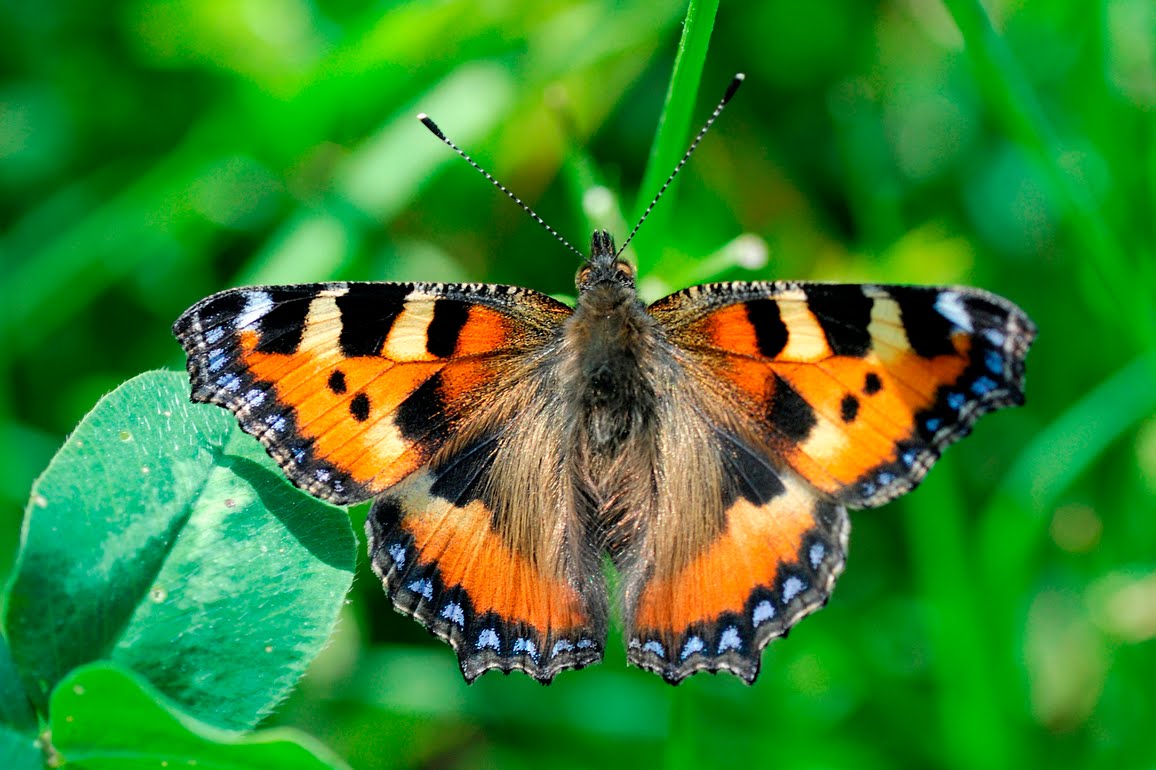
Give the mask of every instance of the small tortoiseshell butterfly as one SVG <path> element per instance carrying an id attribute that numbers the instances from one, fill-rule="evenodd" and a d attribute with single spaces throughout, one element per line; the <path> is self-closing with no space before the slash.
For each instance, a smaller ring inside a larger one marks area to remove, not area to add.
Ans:
<path id="1" fill-rule="evenodd" d="M 521 670 L 541 681 L 601 660 L 610 605 L 602 568 L 605 555 L 618 571 L 630 662 L 676 683 L 699 670 L 727 671 L 753 683 L 764 646 L 826 601 L 845 562 L 850 508 L 879 506 L 914 488 L 948 445 L 965 435 L 982 413 L 1023 402 L 1024 358 L 1036 332 L 1032 321 L 1010 301 L 978 289 L 784 282 L 719 283 L 690 287 L 645 307 L 636 293 L 634 270 L 600 230 L 577 277 L 578 301 L 573 308 L 531 289 L 485 284 L 329 283 L 232 289 L 203 299 L 178 318 L 173 330 L 187 353 L 193 400 L 224 405 L 258 438 L 297 486 L 339 506 L 374 499 L 366 526 L 372 563 L 395 607 L 453 645 L 469 682 L 489 669 Z"/>

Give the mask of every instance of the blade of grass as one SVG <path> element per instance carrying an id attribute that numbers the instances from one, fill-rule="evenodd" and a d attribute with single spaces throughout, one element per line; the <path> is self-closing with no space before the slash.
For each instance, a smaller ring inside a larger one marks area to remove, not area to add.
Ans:
<path id="1" fill-rule="evenodd" d="M 1110 317 L 1119 325 L 1122 333 L 1130 335 L 1146 348 L 1156 347 L 1156 328 L 1151 295 L 1132 278 L 1135 270 L 1116 236 L 1108 226 L 1094 198 L 1084 183 L 1064 168 L 1060 161 L 1062 145 L 1026 77 L 1003 39 L 996 33 L 986 12 L 979 0 L 942 0 L 963 37 L 967 54 L 976 70 L 978 83 L 985 91 L 995 114 L 1010 135 L 1029 151 L 1068 213 L 1067 220 L 1080 249 L 1089 257 L 1111 303 Z"/>
<path id="2" fill-rule="evenodd" d="M 661 114 L 635 208 L 635 222 L 686 150 L 693 113 L 718 6 L 718 0 L 690 0 L 688 10 L 664 106 Z M 657 262 L 657 248 L 648 236 L 660 237 L 667 232 L 672 210 L 669 202 L 651 212 L 647 227 L 640 230 L 633 243 L 637 257 L 639 272 L 643 274 Z"/>

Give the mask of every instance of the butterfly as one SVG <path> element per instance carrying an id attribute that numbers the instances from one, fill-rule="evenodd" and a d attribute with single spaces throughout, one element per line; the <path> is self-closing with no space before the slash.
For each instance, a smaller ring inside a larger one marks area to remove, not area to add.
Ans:
<path id="1" fill-rule="evenodd" d="M 348 282 L 237 288 L 202 299 L 175 321 L 174 332 L 187 353 L 193 400 L 227 407 L 301 489 L 338 505 L 373 500 L 366 524 L 371 562 L 394 606 L 452 645 L 468 682 L 490 669 L 522 671 L 543 682 L 602 659 L 612 603 L 620 605 L 630 662 L 675 683 L 698 671 L 729 671 L 750 684 L 758 674 L 762 648 L 826 602 L 845 563 L 849 526 L 847 509 L 879 506 L 914 488 L 948 445 L 967 434 L 981 414 L 1023 402 L 1024 359 L 1037 330 L 1026 314 L 1007 299 L 976 289 L 790 282 L 733 282 L 692 286 L 645 306 L 637 296 L 634 267 L 620 257 L 608 232 L 598 231 L 578 276 L 576 308 L 524 287 L 477 284 Z M 608 559 L 620 577 L 613 602 L 603 572 Z"/>

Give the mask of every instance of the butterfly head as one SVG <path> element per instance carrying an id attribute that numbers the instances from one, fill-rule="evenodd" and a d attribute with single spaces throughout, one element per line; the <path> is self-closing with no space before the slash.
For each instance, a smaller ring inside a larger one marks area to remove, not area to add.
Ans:
<path id="1" fill-rule="evenodd" d="M 576 283 L 580 292 L 584 292 L 599 286 L 607 285 L 633 289 L 635 285 L 636 270 L 630 263 L 618 258 L 612 236 L 606 230 L 596 230 L 592 237 L 591 254 L 577 274 Z"/>

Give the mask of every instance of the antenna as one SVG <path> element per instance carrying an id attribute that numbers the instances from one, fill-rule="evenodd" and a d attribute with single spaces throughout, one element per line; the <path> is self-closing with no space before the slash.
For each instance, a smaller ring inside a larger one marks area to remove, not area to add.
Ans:
<path id="1" fill-rule="evenodd" d="M 495 186 L 504 193 L 552 235 L 581 259 L 586 260 L 585 256 L 568 242 L 553 228 L 549 225 L 526 204 L 484 169 L 445 135 L 432 119 L 422 112 L 417 117 L 425 126 L 428 130 L 465 160 Z"/>
<path id="2" fill-rule="evenodd" d="M 635 236 L 642 224 L 654 208 L 658 201 L 666 191 L 675 177 L 686 163 L 715 121 L 741 85 L 745 78 L 744 73 L 737 73 L 725 91 L 724 95 L 683 156 L 643 213 L 635 226 L 614 256 L 620 256 Z"/>

